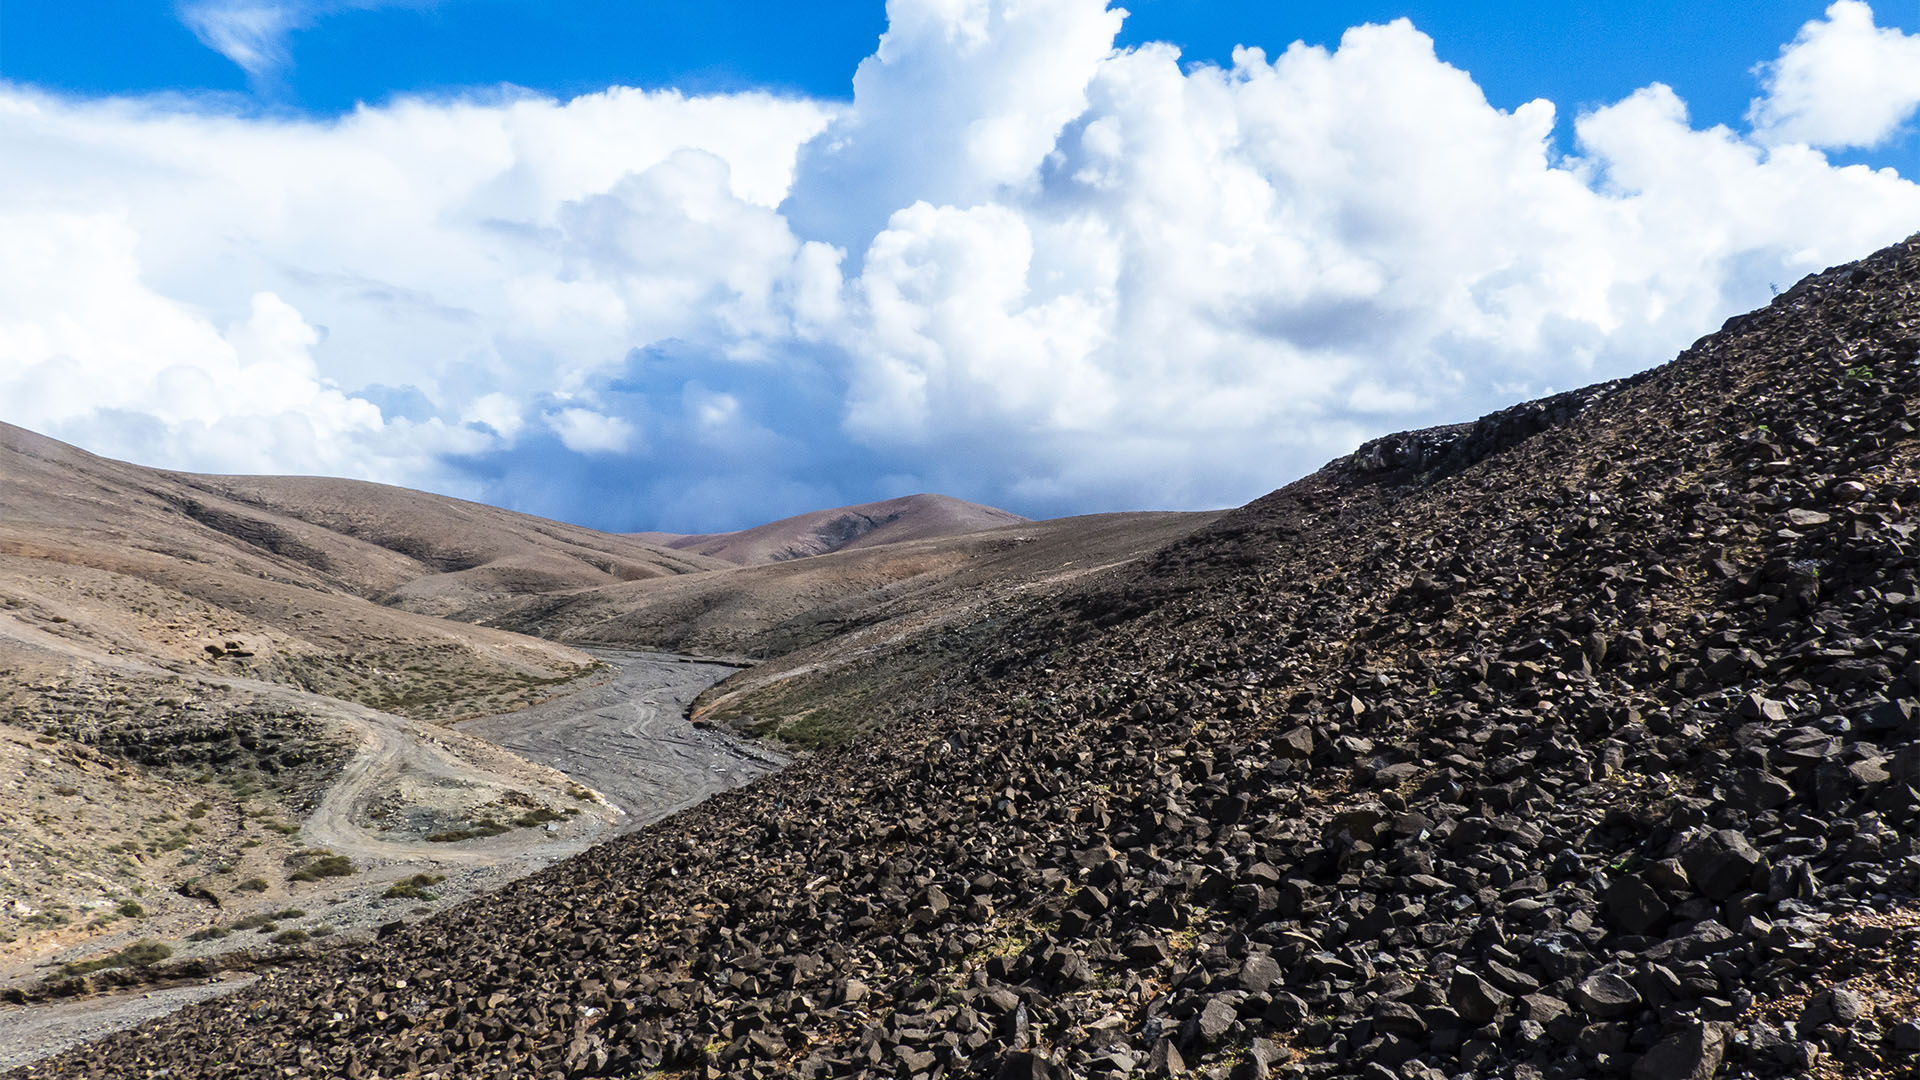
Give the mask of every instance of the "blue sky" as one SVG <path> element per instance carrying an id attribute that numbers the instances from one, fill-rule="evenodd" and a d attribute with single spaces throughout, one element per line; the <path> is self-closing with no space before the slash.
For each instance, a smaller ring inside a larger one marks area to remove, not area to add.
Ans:
<path id="1" fill-rule="evenodd" d="M 1097 0 L 822 5 L 525 0 L 0 0 L 0 242 L 49 253 L 39 274 L 0 275 L 0 417 L 135 460 L 207 470 L 332 472 L 427 487 L 610 528 L 722 529 L 828 504 L 937 489 L 1035 515 L 1241 502 L 1375 433 L 1449 419 L 1654 363 L 1776 286 L 1919 228 L 1920 3 L 1354 3 L 1134 0 L 1124 21 Z M 1266 55 L 1234 67 L 1240 44 Z"/>
<path id="2" fill-rule="evenodd" d="M 293 35 L 294 64 L 279 84 L 263 87 L 194 37 L 174 3 L 139 0 L 8 0 L 0 6 L 0 77 L 75 93 L 226 92 L 305 111 L 338 111 L 404 93 L 438 93 L 508 83 L 563 97 L 620 85 L 706 91 L 766 88 L 827 98 L 848 96 L 851 73 L 886 28 L 884 3 L 791 4 L 765 0 L 451 0 L 340 11 Z M 1406 17 L 1437 40 L 1441 58 L 1472 71 L 1494 104 L 1508 108 L 1539 96 L 1570 106 L 1605 103 L 1656 80 L 1675 86 L 1703 122 L 1738 123 L 1757 87 L 1749 70 L 1825 9 L 1822 2 L 1749 3 L 1714 0 L 1686 5 L 1640 0 L 1571 5 L 1502 0 L 1467 3 L 1341 2 L 1307 3 L 1264 0 L 1133 0 L 1120 42 L 1172 41 L 1189 60 L 1225 63 L 1236 46 L 1253 45 L 1275 52 L 1296 40 L 1332 45 L 1349 26 Z M 1920 3 L 1880 4 L 1875 9 L 1880 25 L 1920 31 Z"/>

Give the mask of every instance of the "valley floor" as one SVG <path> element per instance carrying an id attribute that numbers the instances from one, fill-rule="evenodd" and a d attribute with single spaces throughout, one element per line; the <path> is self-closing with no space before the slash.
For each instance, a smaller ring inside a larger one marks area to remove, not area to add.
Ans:
<path id="1" fill-rule="evenodd" d="M 787 763 L 783 756 L 688 722 L 687 713 L 696 696 L 734 671 L 734 666 L 704 662 L 667 653 L 589 650 L 618 671 L 615 677 L 572 695 L 523 710 L 462 723 L 459 730 L 487 739 L 541 765 L 552 767 L 599 792 L 623 813 L 622 828 L 635 828 L 657 821 L 721 791 L 737 787 Z"/>

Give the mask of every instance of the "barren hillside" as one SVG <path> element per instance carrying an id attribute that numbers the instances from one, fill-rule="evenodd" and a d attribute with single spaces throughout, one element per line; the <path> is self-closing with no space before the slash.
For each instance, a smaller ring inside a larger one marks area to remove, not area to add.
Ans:
<path id="1" fill-rule="evenodd" d="M 1381 440 L 1167 548 L 982 627 L 964 661 L 927 672 L 878 709 L 874 734 L 353 953 L 58 1060 L 54 1074 L 503 1076 L 1122 1077 L 1130 1075 L 1440 1077 L 1908 1076 L 1920 1041 L 1912 968 L 1920 948 L 1920 643 L 1912 607 L 1919 592 L 1920 239 L 1807 280 L 1648 375 L 1514 408 L 1472 424 Z"/>

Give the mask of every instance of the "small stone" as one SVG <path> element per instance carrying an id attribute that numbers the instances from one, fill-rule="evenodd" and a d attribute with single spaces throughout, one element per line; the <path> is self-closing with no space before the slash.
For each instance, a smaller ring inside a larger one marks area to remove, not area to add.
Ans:
<path id="1" fill-rule="evenodd" d="M 1848 766 L 1848 774 L 1855 786 L 1870 788 L 1887 782 L 1891 778 L 1882 760 L 1871 758 L 1855 762 Z"/>
<path id="2" fill-rule="evenodd" d="M 1313 738 L 1311 729 L 1305 726 L 1298 726 L 1281 735 L 1275 742 L 1275 751 L 1281 758 L 1305 759 L 1311 755 L 1313 748 Z"/>
<path id="3" fill-rule="evenodd" d="M 1841 988 L 1836 988 L 1829 993 L 1828 1007 L 1835 1023 L 1842 1027 L 1851 1027 L 1869 1012 L 1868 1004 L 1858 993 Z"/>
<path id="4" fill-rule="evenodd" d="M 1449 985 L 1448 1002 L 1465 1021 L 1471 1024 L 1484 1024 L 1494 1021 L 1511 1003 L 1511 996 L 1495 988 L 1474 973 L 1463 969 L 1456 972 Z"/>
<path id="5" fill-rule="evenodd" d="M 1727 1035 L 1723 1025 L 1711 1023 L 1696 1023 L 1682 1030 L 1666 1036 L 1654 1044 L 1632 1067 L 1632 1080 L 1709 1080 L 1717 1074 L 1724 1058 Z"/>
<path id="6" fill-rule="evenodd" d="M 1547 1025 L 1562 1017 L 1570 1015 L 1571 1009 L 1566 1003 L 1557 997 L 1543 993 L 1527 994 L 1521 998 L 1521 1012 L 1526 1019 L 1543 1025 Z"/>
<path id="7" fill-rule="evenodd" d="M 1051 1080 L 1053 1073 L 1050 1065 L 1044 1058 L 1030 1051 L 1018 1051 L 1007 1055 L 996 1075 L 996 1080 Z"/>
<path id="8" fill-rule="evenodd" d="M 1012 1012 L 1022 1004 L 1018 995 L 1011 990 L 1004 987 L 997 987 L 990 990 L 978 999 L 978 1007 L 994 1015 L 1004 1015 Z"/>
<path id="9" fill-rule="evenodd" d="M 1540 988 L 1539 981 L 1531 976 L 1494 961 L 1487 961 L 1486 968 L 1488 981 L 1502 990 L 1517 996 L 1532 993 Z"/>
<path id="10" fill-rule="evenodd" d="M 1574 998 L 1581 1008 L 1596 1019 L 1607 1020 L 1631 1016 L 1641 1007 L 1641 997 L 1633 986 L 1618 975 L 1605 973 L 1592 976 L 1578 984 L 1573 993 Z"/>
<path id="11" fill-rule="evenodd" d="M 1212 997 L 1197 1019 L 1197 1031 L 1201 1040 L 1206 1043 L 1211 1044 L 1227 1032 L 1237 1019 L 1237 1010 L 1225 994 Z"/>
<path id="12" fill-rule="evenodd" d="M 1282 978 L 1281 968 L 1270 956 L 1256 953 L 1248 956 L 1242 963 L 1238 976 L 1240 987 L 1250 992 L 1265 992 Z"/>
<path id="13" fill-rule="evenodd" d="M 1126 944 L 1121 951 L 1127 960 L 1138 966 L 1148 967 L 1155 966 L 1165 961 L 1169 955 L 1166 943 L 1158 938 L 1143 935 Z"/>
<path id="14" fill-rule="evenodd" d="M 1187 1071 L 1184 1059 L 1175 1045 L 1168 1039 L 1162 1038 L 1156 1043 L 1147 1060 L 1146 1071 L 1152 1077 L 1171 1077 Z"/>
<path id="15" fill-rule="evenodd" d="M 1643 934 L 1662 923 L 1668 916 L 1670 909 L 1655 890 L 1638 876 L 1622 876 L 1611 883 L 1605 895 L 1607 913 L 1610 918 L 1630 933 Z"/>
<path id="16" fill-rule="evenodd" d="M 1618 1055 L 1626 1049 L 1631 1034 L 1626 1024 L 1614 1022 L 1597 1022 L 1580 1029 L 1574 1042 L 1581 1052 L 1591 1057 Z"/>
<path id="17" fill-rule="evenodd" d="M 1277 1029 L 1290 1031 L 1302 1024 L 1311 1011 L 1305 1001 L 1296 995 L 1284 990 L 1273 994 L 1272 1000 L 1263 1017 L 1266 1023 Z"/>
<path id="18" fill-rule="evenodd" d="M 1755 869 L 1764 863 L 1765 859 L 1738 831 L 1723 829 L 1688 845 L 1681 857 L 1689 878 L 1703 895 L 1717 901 L 1723 901 L 1751 889 Z"/>
<path id="19" fill-rule="evenodd" d="M 1392 1000 L 1383 1000 L 1375 1006 L 1373 1015 L 1375 1029 L 1384 1033 L 1416 1038 L 1425 1034 L 1427 1026 L 1415 1008 L 1403 1002 Z"/>
<path id="20" fill-rule="evenodd" d="M 1666 895 L 1684 897 L 1692 892 L 1692 884 L 1680 860 L 1669 858 L 1657 861 L 1649 865 L 1644 873 L 1645 881 Z"/>

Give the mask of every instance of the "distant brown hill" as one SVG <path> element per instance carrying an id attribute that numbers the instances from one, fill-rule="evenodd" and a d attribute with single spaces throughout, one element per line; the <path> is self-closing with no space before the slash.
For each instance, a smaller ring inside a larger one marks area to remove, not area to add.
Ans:
<path id="1" fill-rule="evenodd" d="M 336 590 L 414 610 L 439 614 L 451 595 L 508 594 L 583 587 L 718 568 L 727 565 L 695 554 L 671 552 L 638 540 L 462 500 L 368 482 L 318 477 L 214 476 L 165 471 L 105 459 L 19 428 L 0 423 L 0 543 L 32 546 L 45 541 L 73 552 L 139 550 L 302 586 Z"/>
<path id="2" fill-rule="evenodd" d="M 858 649 L 867 634 L 897 635 L 907 628 L 949 621 L 1007 597 L 1051 592 L 1080 577 L 1143 556 L 1209 523 L 1216 514 L 1135 512 L 1063 518 L 839 551 L 816 557 L 641 581 L 546 596 L 525 596 L 457 613 L 457 617 L 565 643 L 657 648 L 762 660 L 761 676 L 782 669 L 782 658 L 817 666 L 816 645 L 833 654 Z"/>
<path id="3" fill-rule="evenodd" d="M 635 539 L 740 565 L 754 566 L 841 551 L 961 535 L 1024 522 L 1028 519 L 1006 511 L 938 494 L 918 494 L 894 499 L 809 512 L 741 531 L 721 534 L 687 535 L 657 532 L 633 534 Z"/>
<path id="4" fill-rule="evenodd" d="M 479 504 L 376 484 L 321 478 L 204 476 L 153 469 L 106 459 L 16 427 L 0 427 L 0 660 L 27 646 L 64 656 L 117 657 L 187 671 L 217 670 L 374 702 L 405 691 L 426 668 L 470 691 L 497 679 L 546 678 L 578 671 L 588 658 L 543 642 L 425 617 L 480 601 L 535 591 L 581 588 L 723 567 L 725 563 Z"/>
<path id="5" fill-rule="evenodd" d="M 286 910 L 293 893 L 321 895 L 292 876 L 301 852 L 323 848 L 357 868 L 326 900 L 374 896 L 441 857 L 430 836 L 545 812 L 591 832 L 611 811 L 566 776 L 516 758 L 452 725 L 568 694 L 570 682 L 606 671 L 573 643 L 687 650 L 769 660 L 705 710 L 733 729 L 820 745 L 862 729 L 864 712 L 812 708 L 817 679 L 864 679 L 863 658 L 894 641 L 991 620 L 1004 607 L 1157 549 L 1211 519 L 1210 515 L 1126 514 L 1038 523 L 950 498 L 922 496 L 819 512 L 723 537 L 670 537 L 681 550 L 442 496 L 338 478 L 193 475 L 114 461 L 15 427 L 0 425 L 0 774 L 0 821 L 31 824 L 1 834 L 0 992 L 30 984 L 58 962 L 98 959 L 149 937 L 174 949 L 224 949 L 196 936 L 213 921 Z M 501 851 L 448 851 L 449 864 L 511 876 L 532 842 L 515 830 Z M 77 922 L 104 902 L 139 914 Z M 174 836 L 152 831 L 192 807 Z M 203 909 L 209 888 L 224 907 Z"/>

